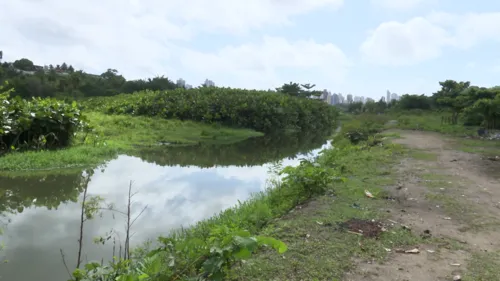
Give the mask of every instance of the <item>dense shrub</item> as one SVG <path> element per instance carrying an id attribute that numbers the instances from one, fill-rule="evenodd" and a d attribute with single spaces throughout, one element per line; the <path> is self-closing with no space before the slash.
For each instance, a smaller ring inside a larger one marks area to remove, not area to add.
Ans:
<path id="1" fill-rule="evenodd" d="M 126 114 L 152 116 L 161 116 L 165 118 L 174 118 L 212 123 L 217 123 L 229 126 L 249 128 L 264 132 L 268 132 L 286 129 L 309 130 L 321 130 L 334 127 L 338 112 L 335 108 L 317 100 L 293 97 L 279 93 L 268 91 L 247 90 L 226 88 L 207 87 L 186 90 L 182 89 L 161 92 L 145 91 L 132 94 L 125 94 L 108 98 L 95 98 L 87 100 L 85 104 L 87 108 L 102 111 L 109 114 Z"/>
<path id="2" fill-rule="evenodd" d="M 84 124 L 82 117 L 76 103 L 69 104 L 52 99 L 33 98 L 32 100 L 25 100 L 17 96 L 10 99 L 10 91 L 0 93 L 0 151 L 4 151 L 15 148 L 30 149 L 64 147 L 70 143 L 72 137 L 78 128 Z"/>
<path id="3" fill-rule="evenodd" d="M 385 123 L 389 120 L 387 116 L 383 115 L 364 114 L 366 115 L 361 115 L 356 119 L 350 121 L 343 124 L 342 133 L 339 137 L 344 137 L 350 140 L 351 144 L 357 144 L 361 142 L 369 140 L 370 137 L 383 130 Z"/>

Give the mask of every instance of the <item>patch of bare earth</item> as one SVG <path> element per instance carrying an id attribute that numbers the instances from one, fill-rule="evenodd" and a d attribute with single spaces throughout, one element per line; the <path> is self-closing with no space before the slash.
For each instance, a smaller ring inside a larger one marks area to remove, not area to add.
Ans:
<path id="1" fill-rule="evenodd" d="M 436 244 L 436 239 L 431 239 L 428 245 L 417 245 L 420 249 L 419 253 L 411 254 L 392 251 L 388 260 L 382 264 L 360 261 L 356 271 L 348 274 L 343 280 L 356 281 L 405 281 L 453 280 L 467 272 L 467 261 L 473 253 L 499 251 L 500 247 L 499 221 L 500 215 L 500 181 L 491 171 L 500 172 L 500 162 L 489 161 L 478 155 L 458 151 L 452 148 L 451 142 L 443 136 L 435 133 L 412 131 L 403 131 L 399 133 L 402 138 L 395 141 L 421 153 L 434 154 L 438 156 L 433 159 L 418 160 L 424 157 L 412 157 L 403 160 L 397 168 L 399 181 L 397 186 L 389 188 L 389 192 L 397 200 L 388 203 L 389 210 L 393 215 L 393 221 L 409 226 L 415 234 L 425 233 L 433 238 L 443 238 L 443 241 L 455 241 L 459 247 L 452 247 Z"/>

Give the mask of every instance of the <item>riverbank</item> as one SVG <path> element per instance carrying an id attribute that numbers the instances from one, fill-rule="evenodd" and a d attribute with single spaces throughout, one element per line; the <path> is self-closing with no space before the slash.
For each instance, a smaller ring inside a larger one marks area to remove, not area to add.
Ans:
<path id="1" fill-rule="evenodd" d="M 361 220 L 361 225 L 371 225 L 371 219 L 382 219 L 388 215 L 379 209 L 386 201 L 383 186 L 393 183 L 390 166 L 403 156 L 405 151 L 401 146 L 384 143 L 363 142 L 353 146 L 347 138 L 337 137 L 334 148 L 325 150 L 317 159 L 302 162 L 299 166 L 282 169 L 284 178 L 270 183 L 272 188 L 254 195 L 251 199 L 182 231 L 177 232 L 167 238 L 160 238 L 161 247 L 147 255 L 145 249 L 140 249 L 139 260 L 149 259 L 151 263 L 171 264 L 144 272 L 149 276 L 161 276 L 162 280 L 181 280 L 201 274 L 205 276 L 223 276 L 238 280 L 269 280 L 273 279 L 292 280 L 300 279 L 307 280 L 330 278 L 343 274 L 356 256 L 375 256 L 382 259 L 387 253 L 385 249 L 390 240 L 394 246 L 409 245 L 419 240 L 403 228 L 393 228 L 390 232 L 378 233 L 379 240 L 360 237 L 353 227 L 341 228 L 357 219 Z M 251 241 L 262 241 L 276 249 L 259 251 L 256 257 L 239 266 L 233 262 L 248 258 L 257 248 Z M 133 263 L 132 267 L 113 273 L 119 275 L 128 272 L 138 272 L 141 263 Z M 288 245 L 288 250 L 277 240 L 258 238 L 262 236 L 276 238 Z M 300 215 L 303 210 L 309 210 L 307 216 Z M 256 240 L 246 240 L 256 236 Z M 215 248 L 221 251 L 211 251 Z"/>
<path id="2" fill-rule="evenodd" d="M 249 138 L 263 135 L 262 133 L 247 129 L 236 129 L 215 125 L 211 125 L 190 121 L 168 120 L 160 118 L 138 117 L 127 115 L 108 115 L 89 111 L 86 115 L 90 124 L 96 131 L 87 133 L 80 132 L 74 137 L 72 146 L 63 149 L 38 151 L 13 152 L 0 156 L 0 172 L 26 171 L 43 169 L 48 170 L 72 168 L 77 167 L 90 167 L 111 159 L 121 153 L 133 153 L 143 148 L 150 148 L 163 145 L 191 145 L 201 143 L 227 144 L 241 141 Z"/>

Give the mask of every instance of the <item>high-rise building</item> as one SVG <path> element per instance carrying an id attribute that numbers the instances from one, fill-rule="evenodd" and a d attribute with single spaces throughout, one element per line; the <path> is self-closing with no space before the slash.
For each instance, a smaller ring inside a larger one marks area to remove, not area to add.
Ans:
<path id="1" fill-rule="evenodd" d="M 180 78 L 176 81 L 176 85 L 179 87 L 185 88 L 186 84 L 186 81 L 184 79 Z"/>
<path id="2" fill-rule="evenodd" d="M 345 98 L 344 97 L 340 92 L 339 95 L 339 104 L 344 104 L 345 102 Z"/>
<path id="3" fill-rule="evenodd" d="M 348 94 L 347 97 L 347 103 L 349 103 L 349 104 L 353 102 L 353 98 L 352 94 Z"/>
<path id="4" fill-rule="evenodd" d="M 193 87 L 193 86 L 189 84 L 185 84 L 185 89 L 192 89 Z"/>
<path id="5" fill-rule="evenodd" d="M 392 93 L 391 96 L 391 100 L 397 100 L 395 101 L 399 100 L 399 98 L 398 94 L 394 93 Z"/>
<path id="6" fill-rule="evenodd" d="M 332 96 L 332 104 L 335 104 L 333 105 L 339 104 L 339 94 L 334 93 Z"/>
<path id="7" fill-rule="evenodd" d="M 389 103 L 390 103 L 391 99 L 391 94 L 389 90 L 387 90 L 386 95 L 386 102 Z"/>
<path id="8" fill-rule="evenodd" d="M 319 98 L 321 100 L 325 102 L 327 102 L 328 98 L 328 97 L 330 94 L 328 90 L 324 89 L 321 94 Z"/>
<path id="9" fill-rule="evenodd" d="M 215 84 L 212 80 L 206 79 L 204 83 L 203 84 L 204 86 L 211 87 L 215 86 Z"/>
<path id="10" fill-rule="evenodd" d="M 327 95 L 326 102 L 327 104 L 331 105 L 332 103 L 332 95 L 328 93 Z"/>

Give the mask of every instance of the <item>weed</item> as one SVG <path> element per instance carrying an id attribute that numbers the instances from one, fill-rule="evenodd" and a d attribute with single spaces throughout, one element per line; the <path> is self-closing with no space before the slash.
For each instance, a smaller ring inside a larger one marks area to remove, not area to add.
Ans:
<path id="1" fill-rule="evenodd" d="M 411 157 L 417 160 L 428 161 L 437 161 L 437 154 L 428 152 L 418 151 L 416 150 L 411 152 Z"/>

